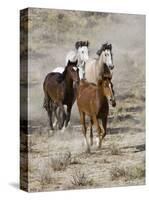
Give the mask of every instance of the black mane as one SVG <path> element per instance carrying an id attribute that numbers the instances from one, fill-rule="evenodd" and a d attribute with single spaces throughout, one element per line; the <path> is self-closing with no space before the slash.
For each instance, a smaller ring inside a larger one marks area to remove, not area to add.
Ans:
<path id="1" fill-rule="evenodd" d="M 103 51 L 107 49 L 108 50 L 112 51 L 112 44 L 108 44 L 108 42 L 103 44 L 102 44 L 101 48 L 95 53 L 100 56 L 102 52 Z"/>
<path id="2" fill-rule="evenodd" d="M 89 45 L 89 41 L 77 41 L 75 44 L 75 48 L 78 49 L 79 47 L 86 46 L 88 47 Z"/>

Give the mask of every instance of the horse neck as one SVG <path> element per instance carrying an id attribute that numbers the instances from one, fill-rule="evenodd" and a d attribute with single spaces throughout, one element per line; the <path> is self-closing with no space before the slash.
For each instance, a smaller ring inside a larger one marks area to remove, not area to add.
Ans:
<path id="1" fill-rule="evenodd" d="M 77 49 L 76 54 L 76 58 L 78 62 L 78 66 L 81 66 L 83 62 L 80 57 L 80 55 Z"/>
<path id="2" fill-rule="evenodd" d="M 104 73 L 104 65 L 105 65 L 103 61 L 102 54 L 101 54 L 97 60 L 96 63 L 96 74 L 101 75 Z"/>
<path id="3" fill-rule="evenodd" d="M 68 89 L 73 87 L 73 80 L 72 79 L 67 72 L 66 72 L 65 76 L 66 88 L 68 88 Z"/>

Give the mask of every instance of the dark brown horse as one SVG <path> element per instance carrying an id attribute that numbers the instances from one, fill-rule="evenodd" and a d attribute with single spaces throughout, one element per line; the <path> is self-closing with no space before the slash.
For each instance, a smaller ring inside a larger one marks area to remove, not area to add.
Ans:
<path id="1" fill-rule="evenodd" d="M 89 142 L 88 142 L 86 133 L 87 131 L 87 126 L 85 121 L 85 117 L 87 114 L 90 118 L 90 124 L 89 122 L 90 128 L 90 144 L 93 145 L 93 134 L 92 127 L 94 123 L 97 127 L 98 137 L 98 146 L 100 149 L 102 142 L 102 141 L 106 134 L 107 122 L 107 120 L 109 109 L 108 99 L 111 102 L 113 107 L 116 106 L 115 98 L 114 95 L 113 86 L 111 82 L 111 78 L 109 78 L 105 76 L 103 79 L 98 81 L 98 85 L 93 84 L 83 80 L 80 81 L 80 84 L 77 90 L 77 103 L 80 115 L 80 120 L 83 126 L 83 132 L 85 139 L 87 147 L 87 151 L 89 152 L 90 151 L 90 147 Z"/>
<path id="2" fill-rule="evenodd" d="M 77 65 L 77 60 L 76 62 L 72 62 L 68 61 L 68 63 L 63 73 L 52 72 L 47 75 L 44 81 L 43 85 L 44 95 L 45 93 L 44 102 L 44 107 L 48 113 L 50 125 L 50 126 L 53 131 L 53 123 L 52 119 L 53 111 L 58 121 L 59 127 L 60 130 L 63 126 L 65 121 L 65 126 L 66 128 L 70 119 L 70 118 L 72 106 L 74 104 L 76 93 L 75 95 L 74 85 L 79 82 L 79 77 Z M 67 107 L 67 113 L 65 113 L 64 105 L 68 106 Z M 59 113 L 58 115 L 56 111 L 58 107 L 59 109 Z"/>

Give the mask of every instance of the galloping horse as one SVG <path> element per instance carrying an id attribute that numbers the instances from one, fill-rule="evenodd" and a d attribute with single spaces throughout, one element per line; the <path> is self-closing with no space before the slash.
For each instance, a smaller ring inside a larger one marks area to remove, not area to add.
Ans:
<path id="1" fill-rule="evenodd" d="M 109 74 L 110 77 L 111 75 L 111 71 L 114 67 L 113 62 L 112 49 L 112 45 L 107 43 L 106 43 L 101 46 L 101 47 L 97 52 L 98 58 L 96 59 L 90 59 L 86 62 L 85 67 L 85 77 L 88 82 L 91 82 L 97 84 L 99 79 L 100 80 L 101 80 L 104 73 Z"/>
<path id="2" fill-rule="evenodd" d="M 80 79 L 83 79 L 84 78 L 84 74 L 85 72 L 84 67 L 86 62 L 89 58 L 88 54 L 88 50 L 89 42 L 87 41 L 77 41 L 75 45 L 75 47 L 76 51 L 72 51 L 68 52 L 68 54 L 66 56 L 66 62 L 65 64 L 67 65 L 69 59 L 72 62 L 76 62 L 74 61 L 78 60 L 78 65 L 77 65 L 79 69 L 79 75 Z M 65 70 L 64 69 L 63 67 L 58 67 L 54 69 L 53 72 L 57 72 L 61 73 Z"/>
<path id="3" fill-rule="evenodd" d="M 87 147 L 87 152 L 91 151 L 90 150 L 90 146 L 87 137 L 86 133 L 87 131 L 87 126 L 85 121 L 85 117 L 87 114 L 90 118 L 90 124 L 89 122 L 90 128 L 90 144 L 93 145 L 93 134 L 92 127 L 94 123 L 97 127 L 98 137 L 98 148 L 100 148 L 102 143 L 102 141 L 106 134 L 107 120 L 109 110 L 109 106 L 108 101 L 109 99 L 113 107 L 115 107 L 116 103 L 114 95 L 113 86 L 111 82 L 111 77 L 110 79 L 108 74 L 107 78 L 105 75 L 101 80 L 99 80 L 97 85 L 93 83 L 90 83 L 84 80 L 81 80 L 79 86 L 77 90 L 77 103 L 80 115 L 80 120 L 82 124 L 83 128 L 83 132 L 85 139 Z"/>
<path id="4" fill-rule="evenodd" d="M 68 61 L 67 65 L 63 73 L 53 72 L 49 73 L 46 77 L 43 84 L 43 88 L 45 96 L 44 99 L 44 107 L 48 113 L 50 125 L 51 129 L 53 130 L 52 114 L 54 113 L 59 123 L 59 128 L 60 130 L 63 126 L 65 121 L 65 126 L 66 128 L 70 119 L 70 118 L 72 106 L 74 104 L 75 98 L 75 91 L 73 87 L 73 82 L 78 83 L 79 81 L 79 77 L 77 65 L 77 61 L 75 62 Z M 62 117 L 56 113 L 57 108 L 58 106 L 63 115 Z M 65 112 L 64 105 L 68 106 L 67 107 L 67 115 Z"/>

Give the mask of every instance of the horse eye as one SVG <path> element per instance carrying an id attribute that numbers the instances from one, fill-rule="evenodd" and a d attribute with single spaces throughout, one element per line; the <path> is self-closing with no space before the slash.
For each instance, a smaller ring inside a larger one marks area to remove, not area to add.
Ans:
<path id="1" fill-rule="evenodd" d="M 81 52 L 84 54 L 84 51 Z"/>

